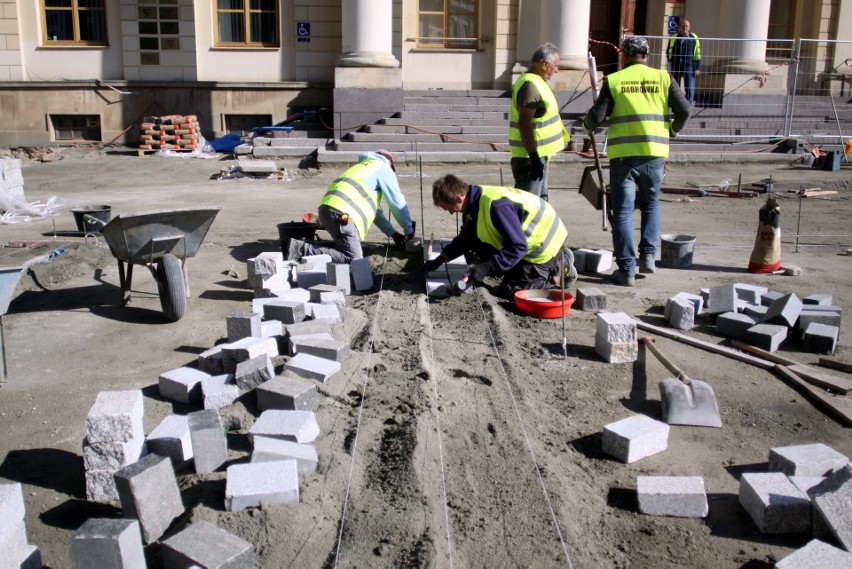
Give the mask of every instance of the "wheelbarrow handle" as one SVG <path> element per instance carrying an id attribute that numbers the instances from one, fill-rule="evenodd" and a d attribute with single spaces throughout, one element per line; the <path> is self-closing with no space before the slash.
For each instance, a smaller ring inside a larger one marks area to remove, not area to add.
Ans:
<path id="1" fill-rule="evenodd" d="M 104 226 L 108 223 L 104 221 L 95 217 L 90 214 L 84 214 L 83 216 L 83 220 L 89 223 L 96 223 L 102 225 L 100 226 Z"/>
<path id="2" fill-rule="evenodd" d="M 637 341 L 644 343 L 648 350 L 652 352 L 662 364 L 682 382 L 687 385 L 691 384 L 692 380 L 685 373 L 682 369 L 664 355 L 654 343 L 655 339 L 652 337 L 642 337 Z"/>

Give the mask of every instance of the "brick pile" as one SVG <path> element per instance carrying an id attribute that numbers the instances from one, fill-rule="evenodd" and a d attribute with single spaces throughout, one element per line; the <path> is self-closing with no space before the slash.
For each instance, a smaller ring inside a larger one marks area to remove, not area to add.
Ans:
<path id="1" fill-rule="evenodd" d="M 163 149 L 176 150 L 195 150 L 199 148 L 201 143 L 200 126 L 196 115 L 167 115 L 165 116 L 148 116 L 144 118 L 141 126 L 140 143 L 138 149 L 143 150 L 159 150 Z"/>

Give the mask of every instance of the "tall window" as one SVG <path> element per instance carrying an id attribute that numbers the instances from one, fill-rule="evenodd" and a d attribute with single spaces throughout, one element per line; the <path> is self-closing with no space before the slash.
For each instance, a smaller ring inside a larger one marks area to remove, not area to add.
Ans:
<path id="1" fill-rule="evenodd" d="M 418 47 L 453 48 L 474 49 L 478 47 L 478 0 L 419 0 L 418 13 Z"/>
<path id="2" fill-rule="evenodd" d="M 105 0 L 42 0 L 43 32 L 43 40 L 45 45 L 88 45 L 103 46 L 108 45 Z"/>
<path id="3" fill-rule="evenodd" d="M 789 60 L 792 54 L 790 41 L 771 41 L 775 40 L 789 40 L 794 38 L 793 25 L 793 15 L 797 9 L 796 0 L 772 0 L 771 4 L 768 30 L 767 34 L 768 40 L 766 54 L 767 59 L 771 61 L 779 60 L 780 61 Z"/>
<path id="4" fill-rule="evenodd" d="M 279 47 L 278 14 L 278 0 L 216 0 L 217 47 Z"/>

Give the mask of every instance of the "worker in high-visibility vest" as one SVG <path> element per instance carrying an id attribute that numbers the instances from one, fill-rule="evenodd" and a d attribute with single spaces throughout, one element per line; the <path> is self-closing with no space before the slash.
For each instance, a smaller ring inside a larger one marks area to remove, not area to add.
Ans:
<path id="1" fill-rule="evenodd" d="M 664 172 L 665 160 L 669 154 L 669 138 L 677 135 L 688 119 L 691 106 L 667 72 L 649 67 L 647 63 L 649 48 L 648 42 L 644 37 L 631 36 L 624 39 L 621 49 L 625 66 L 619 71 L 608 75 L 593 106 L 585 116 L 583 124 L 585 130 L 590 133 L 609 116 L 609 124 L 607 154 L 610 159 L 610 201 L 612 208 L 612 234 L 614 253 L 618 267 L 612 274 L 611 280 L 619 286 L 634 286 L 637 266 L 633 232 L 633 212 L 637 204 L 641 214 L 638 269 L 640 273 L 650 274 L 655 272 L 655 259 L 660 232 L 660 217 L 659 196 Z M 674 112 L 674 119 L 670 121 L 669 108 Z"/>
<path id="2" fill-rule="evenodd" d="M 529 72 L 522 74 L 514 84 L 511 98 L 509 139 L 511 159 L 510 163 L 516 188 L 528 191 L 548 201 L 548 166 L 552 155 L 563 150 L 570 140 L 570 136 L 562 121 L 556 97 L 546 82 L 557 72 L 560 61 L 560 50 L 552 43 L 545 43 L 534 52 Z"/>
<path id="3" fill-rule="evenodd" d="M 671 36 L 666 53 L 670 72 L 675 83 L 680 87 L 682 79 L 686 97 L 690 103 L 694 103 L 695 83 L 695 78 L 699 76 L 701 71 L 701 52 L 700 41 L 695 33 L 691 31 L 691 21 L 684 19 L 679 33 Z"/>
<path id="4" fill-rule="evenodd" d="M 319 225 L 328 232 L 334 241 L 334 246 L 292 238 L 286 246 L 288 260 L 297 260 L 306 255 L 328 254 L 334 263 L 346 263 L 363 257 L 361 242 L 374 224 L 400 248 L 415 235 L 415 224 L 411 219 L 408 206 L 399 186 L 391 154 L 385 151 L 361 153 L 358 163 L 348 169 L 330 184 L 317 210 Z M 405 233 L 397 232 L 380 208 L 383 198 L 388 205 L 392 214 Z"/>
<path id="5" fill-rule="evenodd" d="M 433 201 L 436 206 L 450 213 L 462 213 L 463 221 L 460 233 L 433 259 L 427 261 L 424 266 L 425 275 L 437 270 L 445 263 L 467 253 L 473 253 L 478 261 L 467 276 L 478 285 L 490 274 L 502 276 L 502 282 L 497 291 L 498 295 L 511 299 L 514 292 L 519 290 L 559 288 L 562 268 L 566 281 L 577 279 L 571 250 L 564 247 L 567 236 L 567 230 L 553 207 L 541 198 L 516 188 L 472 185 L 449 173 L 433 183 Z"/>

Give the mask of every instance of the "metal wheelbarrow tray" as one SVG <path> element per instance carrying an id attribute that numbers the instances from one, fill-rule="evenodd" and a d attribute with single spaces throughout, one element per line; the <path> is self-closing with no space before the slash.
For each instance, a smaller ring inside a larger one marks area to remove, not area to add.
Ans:
<path id="1" fill-rule="evenodd" d="M 171 321 L 177 321 L 184 315 L 186 308 L 186 298 L 190 295 L 184 259 L 195 256 L 221 207 L 175 209 L 138 213 L 125 213 L 112 218 L 100 231 L 114 257 L 118 260 L 119 277 L 123 304 L 128 303 L 132 282 L 133 264 L 145 265 L 155 278 L 164 315 Z"/>

